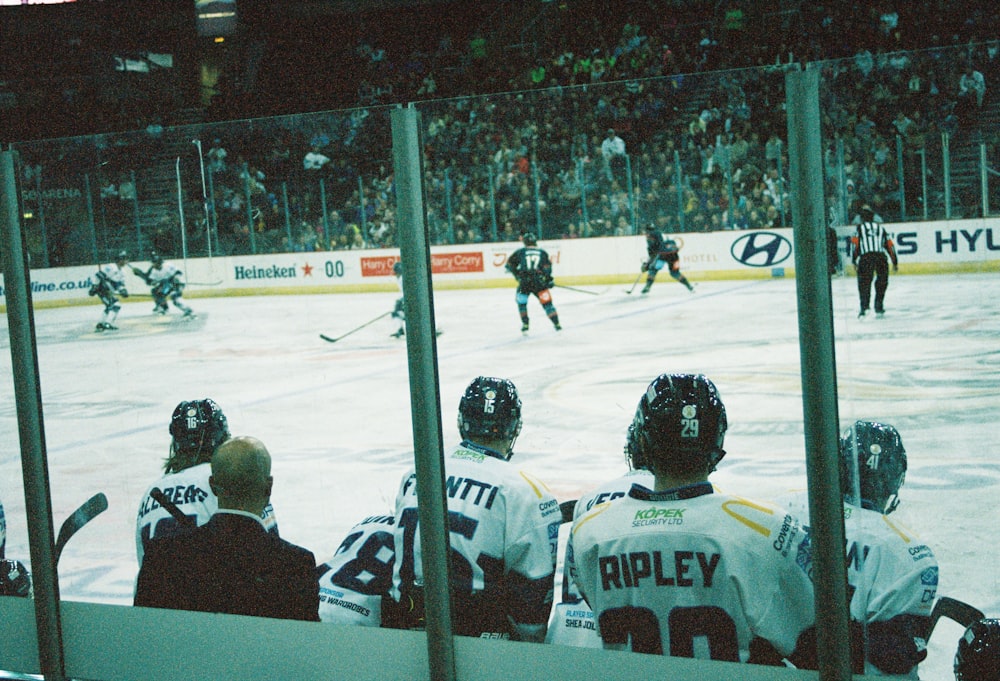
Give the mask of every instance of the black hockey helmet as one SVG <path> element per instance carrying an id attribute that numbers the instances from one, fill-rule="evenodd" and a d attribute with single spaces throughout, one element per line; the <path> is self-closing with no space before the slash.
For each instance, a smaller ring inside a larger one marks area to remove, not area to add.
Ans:
<path id="1" fill-rule="evenodd" d="M 162 266 L 164 261 L 163 256 L 157 252 L 151 252 L 150 259 L 151 263 L 154 267 L 158 268 Z"/>
<path id="2" fill-rule="evenodd" d="M 959 641 L 954 661 L 954 672 L 956 681 L 1000 681 L 1000 619 L 982 619 L 973 623 L 967 628 Z"/>
<path id="3" fill-rule="evenodd" d="M 31 596 L 32 588 L 31 575 L 22 562 L 11 559 L 1 559 L 0 564 L 0 596 L 9 596 L 26 598 Z"/>
<path id="4" fill-rule="evenodd" d="M 893 426 L 875 421 L 859 420 L 843 432 L 840 441 L 840 464 L 841 490 L 847 502 L 888 515 L 899 505 L 898 492 L 904 482 L 907 465 L 906 452 L 898 432 Z"/>
<path id="5" fill-rule="evenodd" d="M 535 234 L 531 232 L 526 232 L 522 234 L 522 240 L 525 246 L 533 247 L 537 245 L 537 238 Z"/>
<path id="6" fill-rule="evenodd" d="M 169 430 L 172 437 L 171 456 L 167 464 L 167 472 L 175 472 L 199 463 L 208 462 L 217 447 L 230 437 L 227 419 L 219 406 L 211 399 L 181 401 L 175 409 L 171 418 Z"/>
<path id="7" fill-rule="evenodd" d="M 725 407 L 714 384 L 702 374 L 662 374 L 652 381 L 638 404 L 633 421 L 628 431 L 626 453 L 633 469 L 651 469 L 654 462 L 675 474 L 694 473 L 705 465 L 712 471 L 725 454 L 723 443 L 728 424 Z"/>
<path id="8" fill-rule="evenodd" d="M 463 439 L 478 441 L 485 439 L 496 440 L 508 440 L 510 445 L 505 455 L 509 456 L 513 443 L 520 431 L 522 423 L 521 412 L 521 403 L 515 385 L 507 379 L 480 376 L 473 380 L 466 389 L 460 401 L 458 413 L 458 429 Z"/>

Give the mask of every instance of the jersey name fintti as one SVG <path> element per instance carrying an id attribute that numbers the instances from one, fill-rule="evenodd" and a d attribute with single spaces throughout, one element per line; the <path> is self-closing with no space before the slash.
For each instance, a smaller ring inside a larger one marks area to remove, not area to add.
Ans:
<path id="1" fill-rule="evenodd" d="M 658 551 L 647 552 L 643 551 L 603 556 L 599 556 L 598 560 L 603 590 L 631 588 L 639 588 L 642 579 L 653 578 L 655 586 L 674 587 L 695 587 L 695 578 L 691 574 L 696 565 L 701 570 L 701 587 L 708 588 L 712 587 L 713 576 L 721 559 L 721 554 L 681 550 L 673 551 L 673 573 L 668 576 L 664 564 L 664 552 Z M 666 566 L 669 570 L 669 551 Z"/>
<path id="2" fill-rule="evenodd" d="M 445 482 L 445 490 L 449 498 L 459 498 L 465 501 L 469 501 L 477 506 L 481 505 L 487 509 L 491 509 L 500 488 L 489 483 L 467 478 L 452 476 L 448 476 Z M 404 486 L 403 493 L 407 494 L 412 490 L 413 495 L 416 496 L 415 474 L 409 478 Z M 469 496 L 473 489 L 476 489 L 476 495 L 470 500 Z M 482 498 L 488 493 L 486 500 Z"/>

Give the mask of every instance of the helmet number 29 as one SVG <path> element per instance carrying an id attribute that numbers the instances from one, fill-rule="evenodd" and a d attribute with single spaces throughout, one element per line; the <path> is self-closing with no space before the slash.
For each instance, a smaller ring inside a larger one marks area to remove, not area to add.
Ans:
<path id="1" fill-rule="evenodd" d="M 690 438 L 697 439 L 699 436 L 699 419 L 695 418 L 681 418 L 681 432 L 680 434 L 682 438 Z"/>

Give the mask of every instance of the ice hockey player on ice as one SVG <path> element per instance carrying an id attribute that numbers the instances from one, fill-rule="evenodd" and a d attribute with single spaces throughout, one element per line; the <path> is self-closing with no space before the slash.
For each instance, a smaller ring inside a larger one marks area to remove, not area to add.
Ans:
<path id="1" fill-rule="evenodd" d="M 154 302 L 154 313 L 162 315 L 166 314 L 168 310 L 168 300 L 173 302 L 174 306 L 181 310 L 186 318 L 194 315 L 193 310 L 183 302 L 182 296 L 185 285 L 182 279 L 182 272 L 171 263 L 167 263 L 159 253 L 153 252 L 151 256 L 151 267 L 145 272 L 138 268 L 131 266 L 133 273 L 147 283 L 150 287 Z"/>
<path id="2" fill-rule="evenodd" d="M 527 232 L 522 235 L 523 248 L 518 249 L 510 255 L 505 266 L 518 282 L 516 297 L 517 308 L 522 322 L 522 332 L 527 333 L 529 326 L 527 304 L 530 295 L 534 295 L 539 301 L 556 330 L 561 330 L 558 314 L 552 300 L 550 288 L 555 285 L 552 276 L 552 264 L 548 253 L 537 245 L 537 238 L 533 233 Z"/>
<path id="3" fill-rule="evenodd" d="M 118 329 L 114 324 L 121 309 L 118 297 L 127 298 L 129 294 L 125 285 L 124 274 L 124 267 L 129 260 L 126 251 L 120 251 L 114 262 L 101 266 L 96 274 L 96 282 L 92 284 L 88 292 L 90 296 L 98 296 L 105 306 L 101 320 L 96 326 L 95 330 L 99 332 Z"/>
<path id="4" fill-rule="evenodd" d="M 649 292 L 658 272 L 668 265 L 670 276 L 687 287 L 689 291 L 694 292 L 693 286 L 680 271 L 679 252 L 679 246 L 673 238 L 665 238 L 654 225 L 649 225 L 646 230 L 648 260 L 643 263 L 642 271 L 646 273 L 646 283 L 641 293 L 645 294 Z"/>

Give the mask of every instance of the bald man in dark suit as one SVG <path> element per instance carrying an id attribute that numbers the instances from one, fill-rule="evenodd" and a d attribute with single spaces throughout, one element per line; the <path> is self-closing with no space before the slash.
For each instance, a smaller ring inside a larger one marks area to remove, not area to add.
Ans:
<path id="1" fill-rule="evenodd" d="M 179 535 L 155 539 L 148 546 L 138 577 L 134 605 L 139 606 L 224 613 L 297 620 L 318 621 L 319 589 L 314 553 L 267 533 L 259 517 L 269 500 L 272 487 L 271 458 L 263 443 L 253 437 L 236 437 L 222 444 L 212 457 L 210 484 L 219 501 L 219 509 L 207 524 Z"/>

